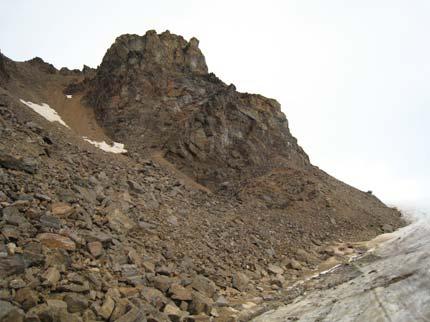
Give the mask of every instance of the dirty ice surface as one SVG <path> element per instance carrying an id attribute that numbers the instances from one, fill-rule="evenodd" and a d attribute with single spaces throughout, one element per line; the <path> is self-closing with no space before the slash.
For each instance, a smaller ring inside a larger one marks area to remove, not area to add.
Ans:
<path id="1" fill-rule="evenodd" d="M 363 266 L 355 265 L 361 275 L 333 288 L 311 291 L 295 300 L 289 304 L 267 312 L 252 321 L 257 322 L 277 322 L 293 320 L 298 321 L 382 321 L 398 322 L 411 321 L 430 321 L 430 214 L 416 214 L 408 219 L 414 220 L 411 224 L 388 235 L 388 239 L 380 244 L 373 252 L 377 259 Z"/>
<path id="2" fill-rule="evenodd" d="M 124 148 L 124 144 L 115 142 L 114 141 L 112 146 L 108 144 L 104 141 L 99 142 L 91 140 L 85 137 L 84 136 L 84 140 L 94 145 L 104 151 L 112 153 L 125 153 L 128 151 Z"/>
<path id="3" fill-rule="evenodd" d="M 23 101 L 25 100 L 20 99 L 21 102 L 46 119 L 51 122 L 58 122 L 64 126 L 68 128 L 70 128 L 69 127 L 62 119 L 57 112 L 53 109 L 47 104 L 46 103 L 42 103 L 41 105 L 28 101 Z"/>

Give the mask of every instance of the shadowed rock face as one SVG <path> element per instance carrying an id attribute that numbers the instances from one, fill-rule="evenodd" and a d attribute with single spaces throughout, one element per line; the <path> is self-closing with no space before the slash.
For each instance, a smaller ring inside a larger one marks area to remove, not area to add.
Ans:
<path id="1" fill-rule="evenodd" d="M 131 35 L 120 36 L 107 52 L 95 78 L 91 81 L 87 99 L 90 105 L 94 106 L 99 120 L 102 124 L 115 139 L 124 141 L 138 150 L 154 148 L 163 150 L 169 160 L 202 183 L 211 187 L 218 187 L 220 183 L 231 183 L 255 174 L 263 173 L 272 168 L 282 166 L 301 167 L 309 165 L 308 157 L 297 144 L 296 140 L 289 132 L 287 120 L 281 110 L 278 102 L 259 95 L 244 94 L 236 91 L 233 85 L 227 86 L 214 75 L 209 74 L 204 57 L 198 47 L 198 40 L 193 38 L 188 42 L 181 37 L 165 32 L 159 35 L 152 31 L 143 36 Z"/>
<path id="2" fill-rule="evenodd" d="M 5 65 L 5 61 L 6 57 L 0 52 L 0 84 L 4 84 L 9 78 L 9 76 L 6 70 Z"/>

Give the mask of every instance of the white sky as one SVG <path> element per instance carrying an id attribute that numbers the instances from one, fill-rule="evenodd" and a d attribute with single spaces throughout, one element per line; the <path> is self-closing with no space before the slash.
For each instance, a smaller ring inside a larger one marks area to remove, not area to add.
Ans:
<path id="1" fill-rule="evenodd" d="M 15 1 L 2 1 L 0 16 L 0 47 L 4 54 L 15 60 L 27 60 L 37 55 L 58 67 L 80 68 L 85 64 L 96 67 L 115 38 L 124 33 L 144 34 L 147 29 L 156 29 L 159 33 L 167 29 L 186 38 L 197 37 L 210 69 L 227 83 L 234 83 L 239 90 L 256 93 L 275 98 L 281 103 L 289 121 L 291 130 L 311 158 L 312 162 L 336 177 L 363 190 L 371 190 L 385 202 L 404 206 L 430 209 L 430 194 L 427 187 L 430 177 L 429 123 L 430 119 L 430 43 L 427 38 L 430 27 L 430 1 L 408 0 L 371 0 L 349 1 L 345 0 L 249 1 L 71 1 Z"/>

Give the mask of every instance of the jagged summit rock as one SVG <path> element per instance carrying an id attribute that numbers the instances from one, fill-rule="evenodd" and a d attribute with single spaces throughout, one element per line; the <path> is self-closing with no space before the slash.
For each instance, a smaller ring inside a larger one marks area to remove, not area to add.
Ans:
<path id="1" fill-rule="evenodd" d="M 119 36 L 106 54 L 94 78 L 86 81 L 88 90 L 86 96 L 88 104 L 94 107 L 99 121 L 116 140 L 123 141 L 137 150 L 158 149 L 173 163 L 201 183 L 216 189 L 220 188 L 221 183 L 242 180 L 259 173 L 263 173 L 272 168 L 285 166 L 302 167 L 309 163 L 308 158 L 289 131 L 287 119 L 280 109 L 280 104 L 274 100 L 258 95 L 237 92 L 233 85 L 227 86 L 214 75 L 208 73 L 204 56 L 198 48 L 198 39 L 192 38 L 188 43 L 180 36 L 174 35 L 167 31 L 158 35 L 153 31 L 149 31 L 144 36 L 128 35 Z"/>
<path id="2" fill-rule="evenodd" d="M 102 61 L 101 67 L 104 71 L 108 71 L 114 75 L 117 72 L 121 72 L 120 67 L 138 65 L 143 69 L 161 68 L 170 72 L 174 71 L 187 73 L 187 72 L 204 75 L 208 73 L 208 69 L 203 55 L 198 47 L 199 41 L 195 38 L 191 38 L 188 42 L 181 36 L 171 34 L 168 30 L 158 35 L 155 30 L 150 30 L 143 36 L 127 34 L 119 36 L 108 50 Z"/>

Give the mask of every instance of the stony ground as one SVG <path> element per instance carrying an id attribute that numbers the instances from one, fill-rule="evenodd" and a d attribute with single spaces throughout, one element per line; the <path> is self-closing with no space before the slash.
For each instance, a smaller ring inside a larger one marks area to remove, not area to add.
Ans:
<path id="1" fill-rule="evenodd" d="M 340 262 L 345 255 L 362 251 L 359 245 L 350 242 L 371 238 L 384 231 L 391 231 L 403 224 L 398 212 L 385 206 L 374 196 L 341 183 L 310 164 L 286 126 L 286 120 L 275 101 L 238 92 L 208 74 L 195 41 L 190 44 L 171 35 L 157 36 L 150 32 L 150 37 L 123 36 L 108 53 L 107 66 L 113 67 L 115 84 L 106 83 L 106 66 L 97 71 L 86 68 L 82 71 L 57 70 L 40 59 L 19 63 L 0 56 L 0 321 L 237 321 L 250 319 L 258 303 L 282 298 L 286 290 L 302 277 Z M 49 122 L 21 103 L 20 99 L 37 103 L 46 102 L 60 114 L 71 128 Z M 126 155 L 107 153 L 84 141 L 82 136 L 98 139 L 123 139 L 129 151 Z M 171 148 L 190 146 L 206 140 L 213 143 L 214 150 L 199 152 L 190 159 L 182 159 Z M 161 137 L 171 136 L 178 120 L 189 120 L 186 131 L 165 146 L 155 137 L 158 129 Z M 192 95 L 204 95 L 199 86 L 209 91 L 219 85 L 222 90 L 213 92 L 208 104 L 199 111 Z M 139 84 L 150 97 L 142 97 L 126 112 L 130 97 L 130 84 Z M 100 107 L 88 105 L 96 95 L 95 90 L 107 101 L 106 120 L 100 120 Z M 222 148 L 225 137 L 219 133 L 241 133 L 243 141 L 234 141 L 234 147 Z M 172 106 L 187 107 L 178 115 L 162 117 Z M 110 96 L 125 79 L 124 97 Z M 233 118 L 221 122 L 211 120 L 219 116 L 222 110 Z M 173 73 L 175 86 L 162 78 Z M 63 96 L 72 88 L 74 92 L 71 101 Z M 157 123 L 145 133 L 146 124 L 152 120 Z M 163 98 L 166 83 L 169 90 L 170 100 Z M 199 121 L 212 136 L 197 129 Z M 170 56 L 171 51 L 184 50 L 183 55 Z M 147 116 L 146 123 L 134 123 L 133 114 L 138 121 Z M 112 132 L 121 124 L 121 132 L 117 137 Z M 279 147 L 286 150 L 269 158 Z M 288 140 L 276 144 L 274 137 Z M 166 54 L 167 61 L 154 61 Z M 142 66 L 149 58 L 152 67 Z M 217 169 L 217 179 L 208 183 L 214 174 Z M 256 145 L 265 151 L 260 156 Z M 273 133 L 263 136 L 269 127 Z M 222 181 L 231 174 L 231 182 Z M 167 108 L 160 112 L 164 100 Z M 286 161 L 295 159 L 295 166 Z M 147 102 L 157 103 L 157 109 Z"/>

